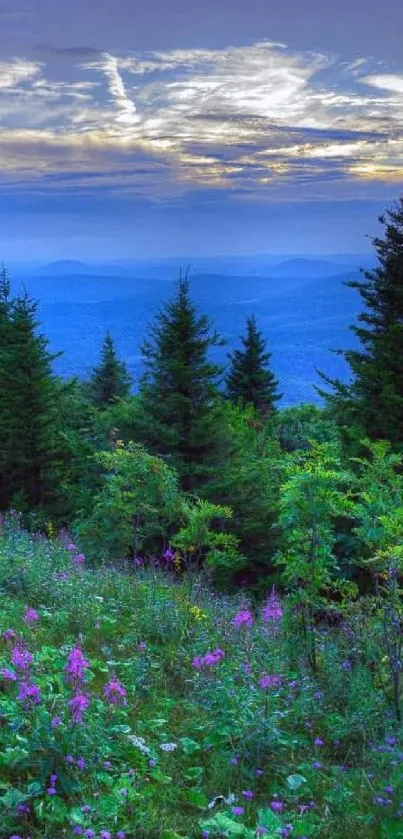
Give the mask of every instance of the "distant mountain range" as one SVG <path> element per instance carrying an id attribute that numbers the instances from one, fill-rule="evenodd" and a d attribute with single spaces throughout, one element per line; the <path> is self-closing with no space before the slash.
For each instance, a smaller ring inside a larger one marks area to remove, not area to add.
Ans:
<path id="1" fill-rule="evenodd" d="M 208 314 L 228 345 L 215 351 L 215 359 L 225 365 L 228 352 L 238 344 L 248 315 L 255 313 L 273 354 L 272 362 L 284 394 L 283 405 L 289 405 L 304 401 L 319 401 L 313 385 L 319 382 L 316 369 L 345 380 L 348 370 L 342 358 L 330 350 L 355 346 L 355 335 L 348 329 L 363 306 L 357 292 L 345 287 L 345 281 L 359 277 L 358 265 L 368 266 L 372 260 L 367 256 L 345 256 L 278 258 L 263 256 L 252 257 L 220 257 L 214 267 L 210 258 L 194 260 L 194 269 L 190 274 L 192 293 L 199 307 Z M 33 297 L 39 300 L 39 314 L 45 334 L 49 337 L 52 350 L 64 352 L 55 363 L 60 375 L 85 377 L 97 360 L 103 336 L 108 329 L 115 337 L 119 354 L 126 361 L 136 383 L 141 372 L 140 346 L 155 313 L 171 294 L 180 268 L 187 260 L 165 260 L 163 265 L 144 260 L 118 262 L 110 265 L 67 260 L 58 261 L 44 267 L 14 273 L 13 286 L 17 291 L 23 285 Z"/>

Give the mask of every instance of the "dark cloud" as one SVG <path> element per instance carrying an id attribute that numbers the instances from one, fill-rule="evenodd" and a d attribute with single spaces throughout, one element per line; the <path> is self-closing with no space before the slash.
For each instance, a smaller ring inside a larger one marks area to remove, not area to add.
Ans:
<path id="1" fill-rule="evenodd" d="M 81 60 L 89 58 L 93 58 L 101 55 L 101 51 L 99 49 L 89 46 L 58 47 L 48 44 L 36 44 L 33 49 L 42 55 L 55 56 L 60 56 L 68 58 L 76 58 Z"/>

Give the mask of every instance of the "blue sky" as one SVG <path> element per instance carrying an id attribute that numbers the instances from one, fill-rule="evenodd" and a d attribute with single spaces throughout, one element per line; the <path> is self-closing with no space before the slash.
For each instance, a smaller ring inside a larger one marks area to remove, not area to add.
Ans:
<path id="1" fill-rule="evenodd" d="M 364 234 L 374 234 L 378 213 L 403 191 L 403 8 L 399 0 L 340 0 L 336 5 L 317 0 L 286 0 L 275 4 L 267 0 L 206 0 L 198 5 L 190 0 L 68 0 L 6 0 L 0 7 L 0 254 L 3 259 L 101 258 L 223 253 L 365 251 L 369 246 Z"/>

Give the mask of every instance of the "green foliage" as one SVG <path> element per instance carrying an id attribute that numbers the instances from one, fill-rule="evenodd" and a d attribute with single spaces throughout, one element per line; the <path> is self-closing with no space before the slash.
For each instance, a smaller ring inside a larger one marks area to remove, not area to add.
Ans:
<path id="1" fill-rule="evenodd" d="M 118 359 L 113 338 L 109 332 L 105 336 L 101 350 L 100 362 L 98 366 L 94 368 L 90 381 L 88 383 L 88 392 L 91 399 L 97 407 L 102 408 L 114 403 L 118 399 L 127 397 L 129 395 L 131 383 L 131 378 L 124 363 Z"/>
<path id="2" fill-rule="evenodd" d="M 221 341 L 212 331 L 210 321 L 205 315 L 199 315 L 191 300 L 188 279 L 180 280 L 174 297 L 157 316 L 142 349 L 146 372 L 141 384 L 140 397 L 141 404 L 135 438 L 140 440 L 154 453 L 164 457 L 178 470 L 182 487 L 186 490 L 193 490 L 206 482 L 214 472 L 220 441 L 217 425 L 217 408 L 218 394 L 216 382 L 221 369 L 208 360 L 208 350 Z"/>
<path id="3" fill-rule="evenodd" d="M 269 368 L 271 356 L 266 347 L 266 342 L 262 334 L 258 329 L 256 317 L 251 315 L 246 322 L 246 335 L 241 338 L 243 349 L 234 351 L 230 356 L 230 369 L 226 379 L 227 393 L 231 399 L 244 405 L 251 405 L 257 410 L 265 414 L 272 413 L 276 410 L 276 402 L 283 396 L 278 391 L 278 382 L 274 374 Z"/>
<path id="4" fill-rule="evenodd" d="M 95 455 L 95 460 L 103 470 L 103 484 L 94 499 L 92 510 L 89 517 L 77 523 L 76 530 L 90 556 L 95 559 L 127 558 L 159 543 L 162 544 L 173 523 L 178 518 L 179 502 L 179 493 L 176 474 L 169 466 L 160 459 L 147 453 L 142 446 L 134 444 L 125 447 L 119 443 L 113 451 L 105 451 Z"/>
<path id="5" fill-rule="evenodd" d="M 363 282 L 349 282 L 349 286 L 359 291 L 365 308 L 358 318 L 358 323 L 351 327 L 361 344 L 361 349 L 344 351 L 343 354 L 350 367 L 353 378 L 351 385 L 344 385 L 340 382 L 322 376 L 327 383 L 333 385 L 333 394 L 324 394 L 341 426 L 359 426 L 361 437 L 365 433 L 373 439 L 387 438 L 395 445 L 401 445 L 403 441 L 403 370 L 401 362 L 403 355 L 403 197 L 379 219 L 384 229 L 384 238 L 376 237 L 373 242 L 379 265 L 373 271 L 365 271 Z"/>
<path id="6" fill-rule="evenodd" d="M 290 452 L 300 449 L 309 449 L 312 441 L 319 443 L 336 443 L 339 439 L 339 430 L 334 418 L 329 414 L 331 413 L 313 404 L 303 403 L 297 406 L 283 409 L 276 414 L 274 426 L 274 433 L 283 451 Z"/>
<path id="7" fill-rule="evenodd" d="M 59 494 L 61 441 L 60 428 L 57 419 L 57 403 L 63 388 L 52 374 L 51 365 L 55 357 L 49 353 L 47 340 L 37 333 L 36 304 L 26 296 L 11 298 L 8 278 L 3 268 L 0 284 L 0 436 L 1 440 L 0 461 L 0 508 L 5 509 L 11 505 L 27 510 L 50 505 Z"/>
<path id="8" fill-rule="evenodd" d="M 240 555 L 238 549 L 238 540 L 234 534 L 223 530 L 224 525 L 232 518 L 232 510 L 228 507 L 213 504 L 205 500 L 185 498 L 182 502 L 180 512 L 182 526 L 172 539 L 172 545 L 179 550 L 186 568 L 194 570 L 203 566 L 209 571 L 216 582 L 227 583 L 239 569 L 245 565 L 245 558 Z"/>

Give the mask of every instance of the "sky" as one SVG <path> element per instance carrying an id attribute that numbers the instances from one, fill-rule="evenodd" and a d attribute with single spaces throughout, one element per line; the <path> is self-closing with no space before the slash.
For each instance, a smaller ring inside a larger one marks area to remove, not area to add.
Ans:
<path id="1" fill-rule="evenodd" d="M 399 0 L 276 0 L 79 0 L 0 0 L 0 260 L 97 259 L 219 254 L 364 252 L 370 249 L 379 213 L 403 192 L 403 3 Z"/>

